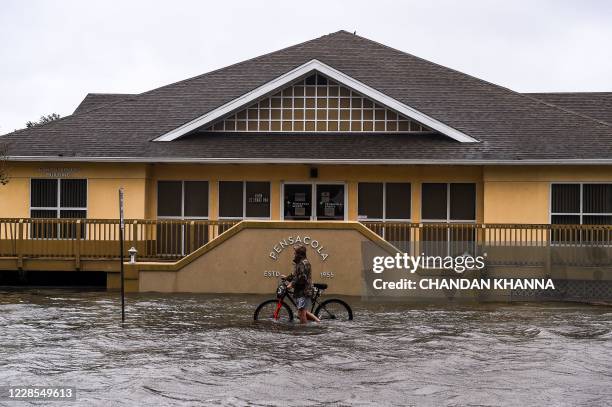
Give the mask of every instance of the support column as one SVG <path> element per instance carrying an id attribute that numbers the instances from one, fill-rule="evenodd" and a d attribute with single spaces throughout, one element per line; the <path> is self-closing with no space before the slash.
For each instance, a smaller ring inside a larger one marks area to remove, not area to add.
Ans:
<path id="1" fill-rule="evenodd" d="M 347 187 L 347 198 L 346 200 L 348 208 L 345 208 L 347 215 L 347 220 L 352 221 L 358 221 L 358 183 L 354 181 L 350 181 L 346 183 Z"/>
<path id="2" fill-rule="evenodd" d="M 218 185 L 218 179 L 209 179 L 210 186 L 209 191 L 210 192 L 209 201 L 209 220 L 218 220 L 219 209 L 218 206 L 219 199 L 218 196 L 219 192 Z"/>
<path id="3" fill-rule="evenodd" d="M 281 220 L 281 206 L 282 202 L 281 191 L 281 181 L 271 181 L 270 201 L 270 205 L 271 219 L 274 220 Z"/>
<path id="4" fill-rule="evenodd" d="M 411 219 L 413 223 L 419 223 L 421 220 L 421 203 L 422 205 L 421 192 L 422 186 L 421 182 L 411 182 Z"/>

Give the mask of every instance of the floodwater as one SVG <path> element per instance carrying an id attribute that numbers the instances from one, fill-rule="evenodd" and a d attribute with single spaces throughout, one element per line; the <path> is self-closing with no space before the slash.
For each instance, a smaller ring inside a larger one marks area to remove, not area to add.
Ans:
<path id="1" fill-rule="evenodd" d="M 411 305 L 365 303 L 358 298 L 344 298 L 353 306 L 356 320 L 347 323 L 331 322 L 306 327 L 252 322 L 252 312 L 263 296 L 177 295 L 128 295 L 127 322 L 122 328 L 117 293 L 64 290 L 0 290 L 0 385 L 77 386 L 77 402 L 64 405 L 129 405 L 152 406 L 197 405 L 403 405 L 436 406 L 444 405 L 597 406 L 612 405 L 612 308 L 569 304 Z"/>

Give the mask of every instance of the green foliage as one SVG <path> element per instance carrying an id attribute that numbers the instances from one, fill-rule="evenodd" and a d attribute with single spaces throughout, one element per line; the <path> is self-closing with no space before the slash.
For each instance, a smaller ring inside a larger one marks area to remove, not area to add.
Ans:
<path id="1" fill-rule="evenodd" d="M 29 120 L 26 124 L 26 128 L 30 128 L 41 125 L 60 119 L 60 115 L 56 113 L 52 113 L 50 114 L 41 116 L 39 120 L 35 122 Z"/>
<path id="2" fill-rule="evenodd" d="M 5 185 L 9 182 L 8 171 L 8 145 L 4 144 L 0 144 L 0 185 Z"/>

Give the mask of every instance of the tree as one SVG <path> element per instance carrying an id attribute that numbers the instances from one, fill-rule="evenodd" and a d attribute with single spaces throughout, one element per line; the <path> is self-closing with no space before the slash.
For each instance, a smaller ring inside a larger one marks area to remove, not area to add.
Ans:
<path id="1" fill-rule="evenodd" d="M 0 144 L 0 185 L 5 185 L 9 182 L 8 173 L 8 144 Z"/>
<path id="2" fill-rule="evenodd" d="M 38 121 L 36 122 L 29 121 L 25 124 L 27 128 L 31 128 L 36 126 L 41 125 L 60 119 L 60 115 L 56 113 L 52 113 L 47 115 L 42 115 Z"/>

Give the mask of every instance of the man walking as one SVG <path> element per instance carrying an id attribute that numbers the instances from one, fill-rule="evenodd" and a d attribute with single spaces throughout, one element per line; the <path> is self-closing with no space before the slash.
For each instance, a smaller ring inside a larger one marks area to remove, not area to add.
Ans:
<path id="1" fill-rule="evenodd" d="M 302 245 L 294 245 L 293 273 L 287 277 L 287 281 L 289 281 L 288 288 L 292 288 L 295 290 L 293 295 L 297 305 L 300 323 L 304 324 L 311 320 L 317 322 L 321 321 L 309 311 L 312 305 L 313 286 L 312 281 L 311 266 L 306 255 L 306 247 Z"/>

